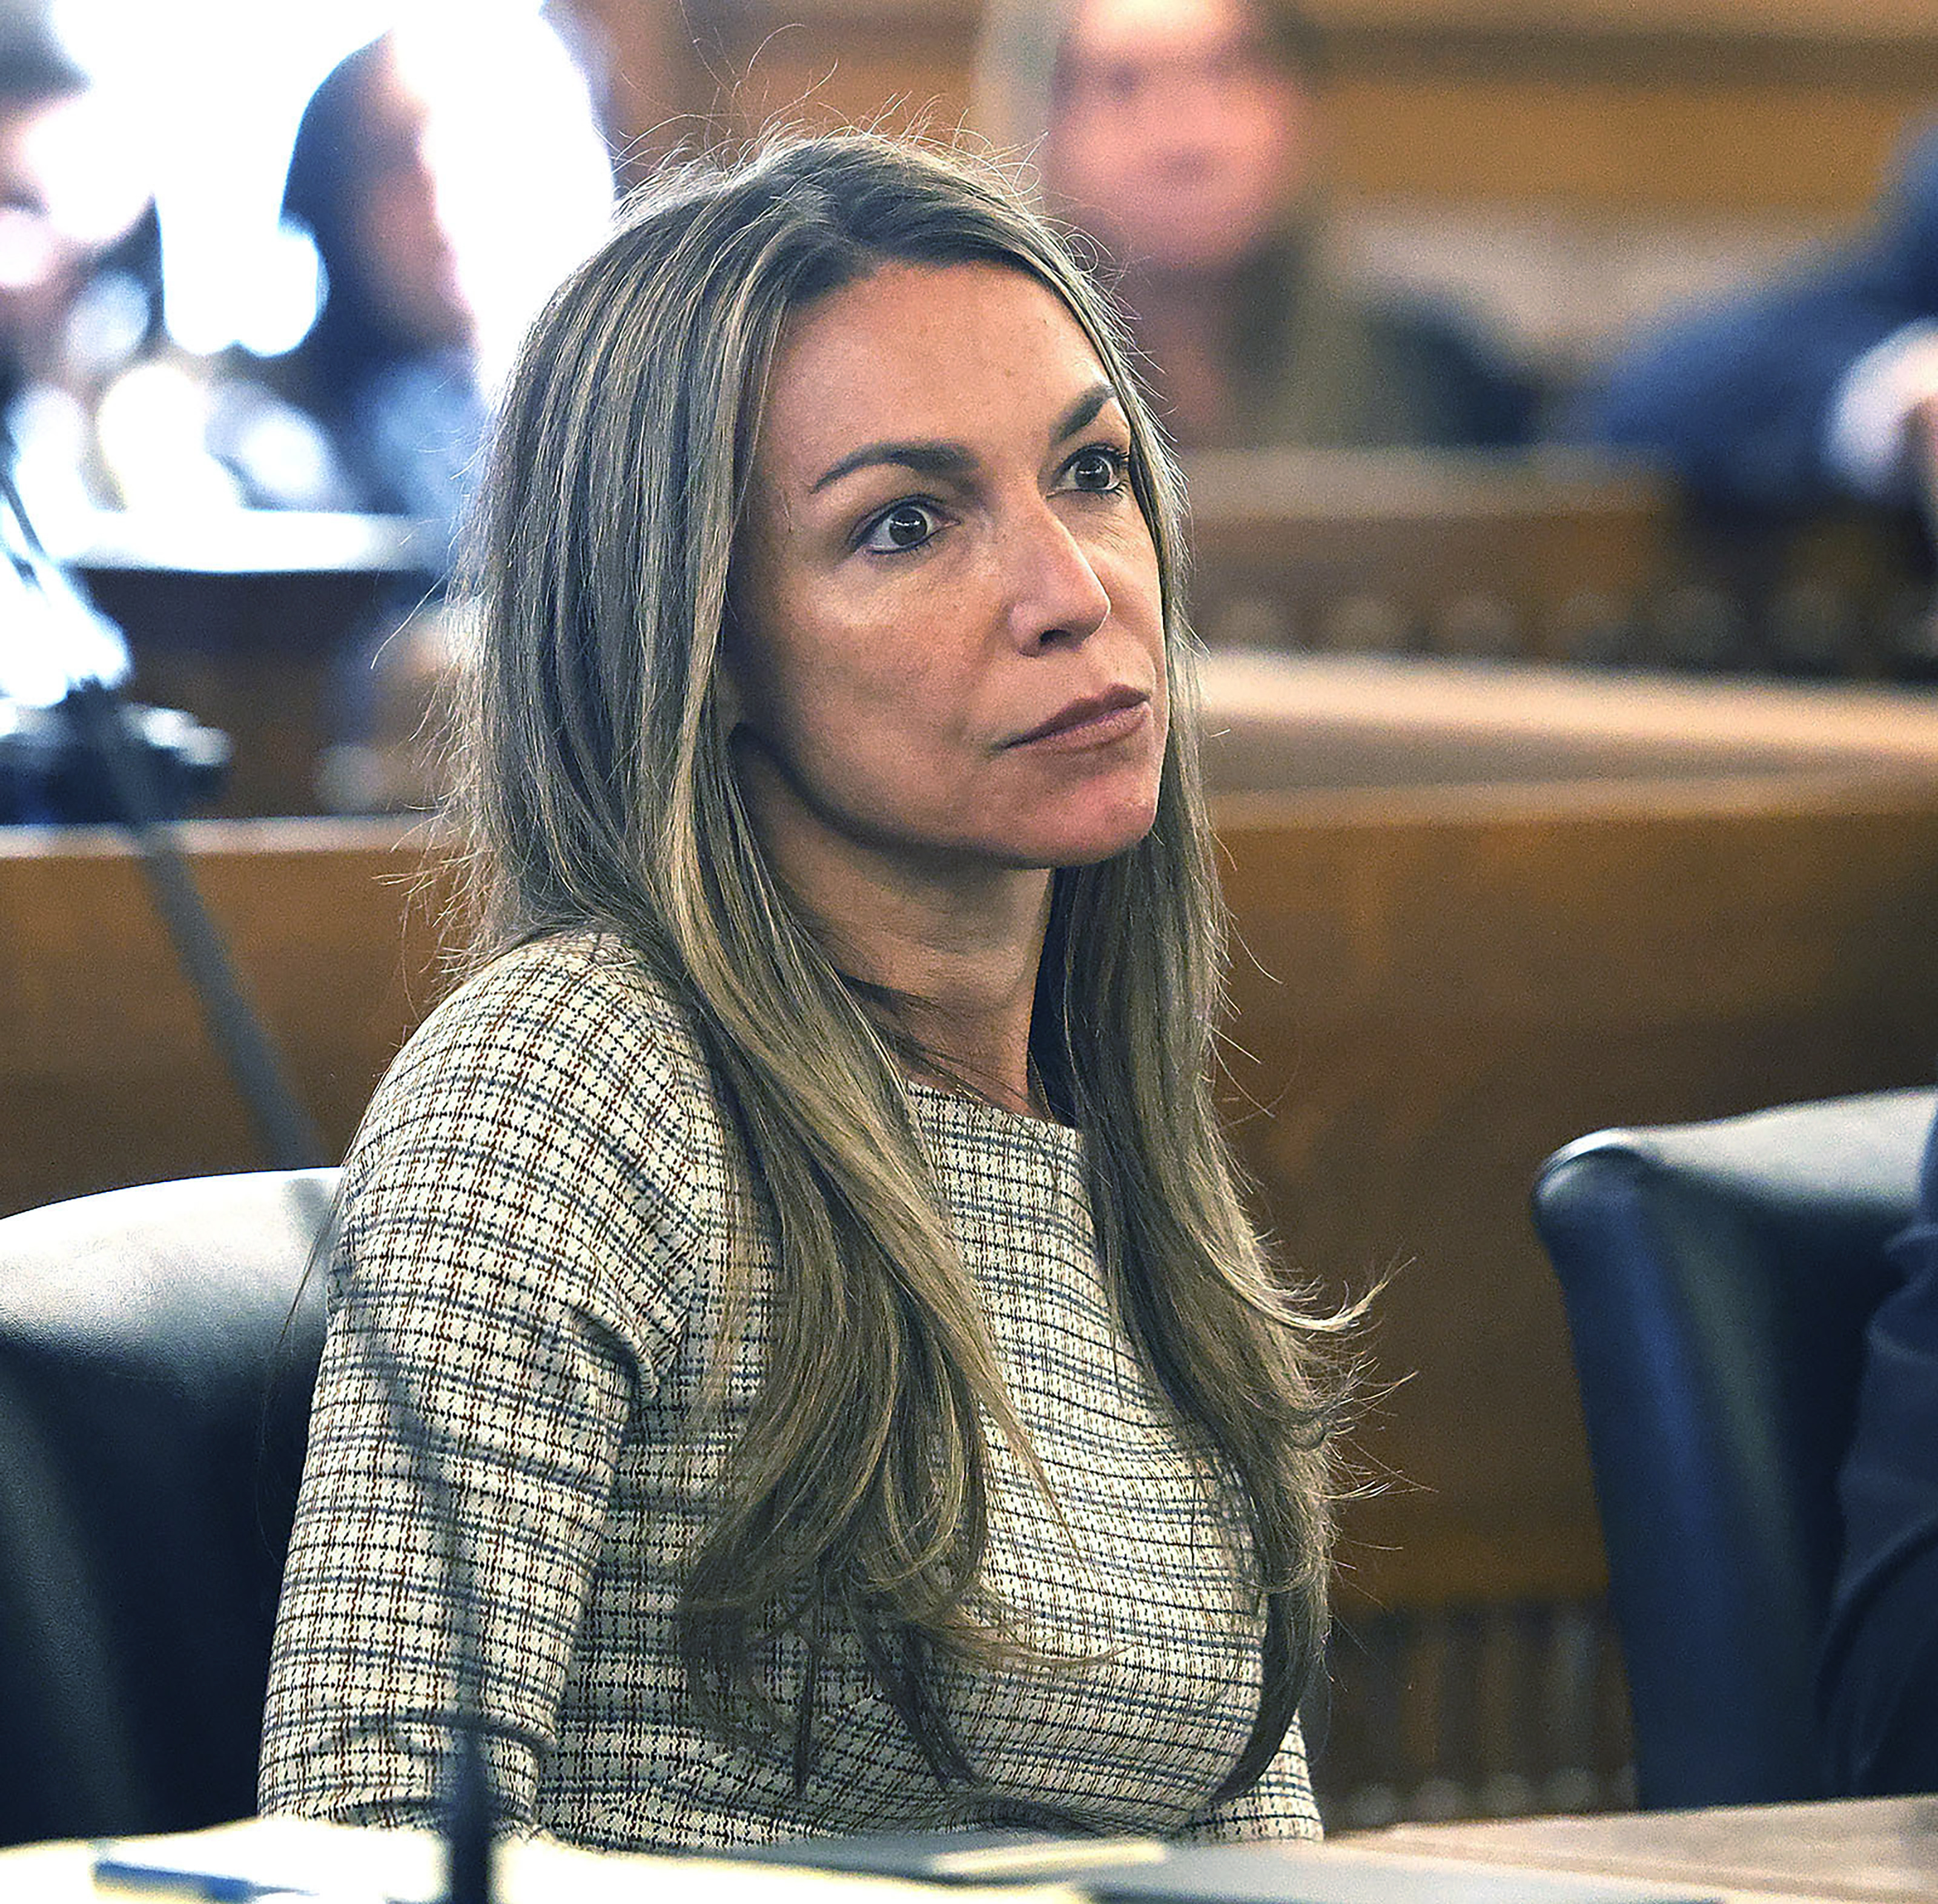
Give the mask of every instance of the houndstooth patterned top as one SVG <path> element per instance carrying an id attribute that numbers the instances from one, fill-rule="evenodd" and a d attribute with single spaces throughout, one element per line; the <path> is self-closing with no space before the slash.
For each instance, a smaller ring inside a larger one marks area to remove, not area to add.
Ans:
<path id="1" fill-rule="evenodd" d="M 912 1101 L 966 1264 L 982 1293 L 1015 1405 L 1057 1495 L 1061 1520 L 994 1435 L 988 1584 L 1057 1665 L 945 1672 L 943 1700 L 981 1785 L 943 1789 L 852 1647 L 836 1644 L 815 1669 L 816 1754 L 800 1790 L 789 1751 L 731 1746 L 697 1724 L 674 1650 L 672 1620 L 682 1576 L 734 1432 L 758 1388 L 770 1249 L 694 1037 L 679 1010 L 611 939 L 584 934 L 543 942 L 505 957 L 445 1001 L 408 1045 L 378 1092 L 348 1165 L 327 1340 L 275 1643 L 260 1778 L 262 1808 L 367 1822 L 425 1822 L 434 1803 L 454 1678 L 455 1601 L 439 1527 L 447 1519 L 474 1572 L 488 1760 L 513 1825 L 607 1848 L 695 1848 L 836 1833 L 976 1824 L 1042 1806 L 1092 1827 L 1214 1839 L 1316 1835 L 1319 1827 L 1296 1725 L 1258 1784 L 1236 1799 L 1208 1803 L 1247 1742 L 1257 1708 L 1262 1622 L 1241 1586 L 1226 1487 L 1187 1449 L 1132 1350 L 1099 1275 L 1077 1133 L 917 1085 Z M 429 1496 L 374 1368 L 373 1324 L 441 1447 L 448 1516 Z M 752 1309 L 712 1426 L 694 1426 L 737 1251 L 753 1259 Z M 768 1670 L 768 1688 L 790 1712 L 809 1661 L 799 1641 L 782 1642 Z"/>

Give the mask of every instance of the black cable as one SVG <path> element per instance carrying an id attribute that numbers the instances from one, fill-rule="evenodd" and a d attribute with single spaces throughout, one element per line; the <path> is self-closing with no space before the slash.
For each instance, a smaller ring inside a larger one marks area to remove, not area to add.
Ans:
<path id="1" fill-rule="evenodd" d="M 143 745 L 130 730 L 129 706 L 98 673 L 75 676 L 59 708 L 80 746 L 97 761 L 119 824 L 133 846 L 181 968 L 198 999 L 207 1029 L 244 1100 L 267 1159 L 276 1168 L 302 1170 L 330 1162 L 322 1136 L 288 1081 L 287 1068 L 241 980 L 164 816 Z M 20 542 L 8 551 L 22 585 L 50 600 L 65 598 L 77 617 L 96 615 L 80 588 L 53 563 L 32 524 L 5 455 L 0 455 L 0 489 Z"/>
<path id="2" fill-rule="evenodd" d="M 114 691 L 97 679 L 72 688 L 62 705 L 78 739 L 99 763 L 122 828 L 133 846 L 180 964 L 201 1007 L 206 1028 L 245 1102 L 266 1158 L 274 1168 L 294 1171 L 330 1162 L 321 1134 L 289 1083 L 284 1061 L 255 1007 L 174 839 L 172 825 L 161 817 L 145 755 L 129 733 L 127 706 Z"/>

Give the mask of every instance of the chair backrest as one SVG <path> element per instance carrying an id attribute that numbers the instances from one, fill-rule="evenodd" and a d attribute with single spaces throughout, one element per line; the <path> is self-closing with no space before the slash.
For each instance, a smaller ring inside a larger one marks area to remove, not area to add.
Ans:
<path id="1" fill-rule="evenodd" d="M 321 1336 L 321 1278 L 304 1277 L 335 1192 L 334 1171 L 217 1177 L 116 1190 L 0 1219 L 0 1842 L 190 1828 L 251 1813 L 268 1651 Z"/>
<path id="2" fill-rule="evenodd" d="M 1836 1476 L 1851 1432 L 1866 1323 L 1897 1279 L 1883 1247 L 1914 1213 L 1921 1152 L 1938 1092 L 1909 1090 L 1787 1107 L 1703 1125 L 1599 1133 L 1567 1146 L 1545 1165 L 1534 1191 L 1535 1220 L 1559 1275 L 1567 1309 L 1631 1696 L 1641 1802 L 1648 1807 L 1787 1800 L 1827 1794 L 1813 1712 L 1812 1679 L 1842 1535 Z"/>

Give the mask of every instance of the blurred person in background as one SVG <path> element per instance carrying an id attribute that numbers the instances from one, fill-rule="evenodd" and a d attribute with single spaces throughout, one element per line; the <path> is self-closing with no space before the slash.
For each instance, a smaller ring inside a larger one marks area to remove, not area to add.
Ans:
<path id="1" fill-rule="evenodd" d="M 5 456 L 39 532 L 56 545 L 71 542 L 90 509 L 121 500 L 95 430 L 99 399 L 117 369 L 153 341 L 159 326 L 159 243 L 149 184 L 111 102 L 68 55 L 36 7 L 11 5 L 0 8 L 0 423 Z"/>
<path id="2" fill-rule="evenodd" d="M 313 236 L 325 276 L 324 300 L 314 326 L 296 351 L 271 367 L 277 386 L 316 418 L 329 436 L 352 508 L 414 517 L 431 527 L 445 567 L 495 387 L 524 329 L 557 281 L 603 236 L 613 198 L 612 168 L 586 77 L 557 32 L 533 14 L 488 5 L 393 29 L 342 60 L 312 96 L 296 135 L 285 187 L 284 214 Z"/>
<path id="3" fill-rule="evenodd" d="M 1929 509 L 1938 439 L 1938 127 L 1913 138 L 1868 228 L 1854 240 L 1806 261 L 1783 278 L 1657 324 L 1633 342 L 1563 421 L 1566 434 L 1591 445 L 1642 454 L 1669 470 L 1709 512 L 1749 518 L 1790 518 L 1852 503 Z"/>
<path id="4" fill-rule="evenodd" d="M 422 527 L 424 577 L 382 613 L 341 675 L 338 741 L 326 758 L 322 798 L 328 806 L 353 810 L 430 803 L 436 797 L 415 742 L 423 715 L 452 657 L 456 612 L 441 600 L 496 390 L 525 328 L 559 280 L 603 236 L 615 196 L 612 163 L 585 73 L 560 34 L 533 12 L 488 5 L 414 17 L 340 61 L 314 93 L 296 132 L 284 195 L 284 216 L 313 235 L 327 286 L 317 322 L 296 351 L 265 367 L 272 384 L 319 424 L 330 447 L 328 506 L 414 518 Z"/>
<path id="5" fill-rule="evenodd" d="M 1532 424 L 1533 393 L 1475 333 L 1445 311 L 1375 296 L 1348 283 L 1328 259 L 1322 190 L 1327 147 L 1325 48 L 1316 28 L 1289 0 L 991 0 L 979 60 L 977 116 L 995 141 L 1034 157 L 1050 206 L 1100 241 L 1122 272 L 1119 293 L 1133 315 L 1170 429 L 1183 446 L 1502 446 L 1525 442 Z"/>

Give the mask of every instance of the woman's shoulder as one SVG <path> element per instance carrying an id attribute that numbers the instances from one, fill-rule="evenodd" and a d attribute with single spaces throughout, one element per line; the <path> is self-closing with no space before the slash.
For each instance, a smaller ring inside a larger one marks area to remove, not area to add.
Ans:
<path id="1" fill-rule="evenodd" d="M 634 1027 L 659 1041 L 671 1040 L 698 1053 L 688 1016 L 672 988 L 618 934 L 585 929 L 538 938 L 511 948 L 467 976 L 427 1017 L 417 1037 L 448 1035 L 454 1031 L 527 1033 L 569 1042 L 592 1032 Z"/>
<path id="2" fill-rule="evenodd" d="M 662 1368 L 688 1322 L 703 1280 L 731 1259 L 737 1239 L 737 1178 L 699 1044 L 670 986 L 654 979 L 619 940 L 586 934 L 557 937 L 509 952 L 463 982 L 433 1012 L 401 1052 L 373 1098 L 345 1163 L 341 1198 L 342 1246 L 333 1274 L 333 1295 L 359 1276 L 377 1299 L 410 1302 L 414 1313 L 462 1319 L 490 1307 L 557 1335 L 573 1315 L 589 1318 L 639 1365 Z"/>
<path id="3" fill-rule="evenodd" d="M 576 1138 L 656 1154 L 668 1168 L 679 1168 L 681 1153 L 717 1148 L 721 1120 L 714 1081 L 688 1013 L 671 987 L 616 934 L 584 931 L 545 937 L 506 952 L 463 982 L 433 1010 L 404 1046 L 373 1099 L 366 1131 L 431 1114 L 541 1128 L 564 1148 Z"/>

